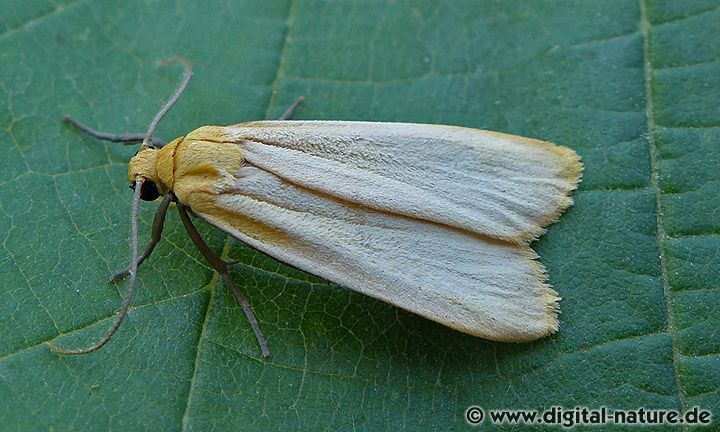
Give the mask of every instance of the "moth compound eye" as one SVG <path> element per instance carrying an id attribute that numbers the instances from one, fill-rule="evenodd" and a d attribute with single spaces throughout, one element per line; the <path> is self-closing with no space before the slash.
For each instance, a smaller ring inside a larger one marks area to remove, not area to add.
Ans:
<path id="1" fill-rule="evenodd" d="M 161 195 L 155 183 L 151 181 L 146 181 L 142 183 L 141 190 L 140 198 L 145 201 L 154 201 Z"/>

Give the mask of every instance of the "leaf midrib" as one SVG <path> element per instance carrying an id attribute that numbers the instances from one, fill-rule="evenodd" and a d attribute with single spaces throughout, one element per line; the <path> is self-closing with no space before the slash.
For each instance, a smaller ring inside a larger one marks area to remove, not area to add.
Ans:
<path id="1" fill-rule="evenodd" d="M 647 12 L 646 0 L 639 0 L 641 33 L 643 38 L 643 60 L 646 103 L 647 135 L 650 166 L 650 186 L 655 195 L 656 210 L 656 242 L 658 251 L 660 270 L 660 275 L 666 307 L 667 321 L 666 331 L 671 338 L 673 366 L 681 413 L 687 410 L 687 403 L 685 399 L 685 392 L 680 379 L 680 353 L 672 306 L 672 292 L 668 277 L 666 258 L 663 245 L 667 237 L 665 232 L 662 205 L 662 192 L 659 185 L 659 179 L 658 154 L 655 141 L 654 132 L 656 128 L 654 117 L 654 108 L 652 88 L 652 63 L 650 49 L 650 24 Z M 687 425 L 683 425 L 682 430 L 688 430 Z"/>

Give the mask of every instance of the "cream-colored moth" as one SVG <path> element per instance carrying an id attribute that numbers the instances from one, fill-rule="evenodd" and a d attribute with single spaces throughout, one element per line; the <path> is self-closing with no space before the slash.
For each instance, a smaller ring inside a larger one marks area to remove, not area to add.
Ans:
<path id="1" fill-rule="evenodd" d="M 497 341 L 526 342 L 547 336 L 558 330 L 558 295 L 547 283 L 545 270 L 528 245 L 573 202 L 569 195 L 578 185 L 583 167 L 575 151 L 546 142 L 495 132 L 443 125 L 341 121 L 286 121 L 297 103 L 278 121 L 260 121 L 227 126 L 204 126 L 165 144 L 153 138 L 156 124 L 182 94 L 191 75 L 189 62 L 182 60 L 186 67 L 183 84 L 154 120 L 147 134 L 123 136 L 99 133 L 69 118 L 71 123 L 98 138 L 127 142 L 144 142 L 129 164 L 129 179 L 135 190 L 133 210 L 133 256 L 130 267 L 114 276 L 113 281 L 129 274 L 132 280 L 119 318 L 107 336 L 91 348 L 73 351 L 52 347 L 61 354 L 91 353 L 105 344 L 118 328 L 131 302 L 137 266 L 149 256 L 160 237 L 167 208 L 174 202 L 193 241 L 235 294 L 252 326 L 265 357 L 270 353 L 248 302 L 229 276 L 227 264 L 208 248 L 195 230 L 188 211 L 267 255 L 348 288 L 382 300 L 465 333 Z M 152 239 L 141 257 L 137 252 L 137 210 L 139 199 L 151 200 L 165 196 L 154 219 Z"/>

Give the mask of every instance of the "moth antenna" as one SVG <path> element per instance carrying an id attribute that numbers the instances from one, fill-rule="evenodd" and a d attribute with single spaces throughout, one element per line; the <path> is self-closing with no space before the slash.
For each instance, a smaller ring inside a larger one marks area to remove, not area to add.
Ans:
<path id="1" fill-rule="evenodd" d="M 104 338 L 94 345 L 85 349 L 71 350 L 67 350 L 57 347 L 51 343 L 48 344 L 51 350 L 57 353 L 65 355 L 73 355 L 88 354 L 96 351 L 109 342 L 119 328 L 127 314 L 133 298 L 137 277 L 138 251 L 138 218 L 141 189 L 144 179 L 138 177 L 135 182 L 135 186 L 131 217 L 131 241 L 132 257 L 131 266 L 129 272 L 130 277 L 128 287 L 120 313 L 114 324 Z"/>
<path id="2" fill-rule="evenodd" d="M 186 89 L 192 75 L 192 65 L 189 60 L 182 57 L 174 57 L 160 63 L 163 65 L 173 62 L 178 62 L 184 64 L 184 72 L 182 81 L 170 100 L 167 101 L 156 115 L 149 127 L 143 139 L 141 148 L 149 147 L 158 124 L 170 109 L 174 106 Z"/>
<path id="3" fill-rule="evenodd" d="M 98 139 L 116 142 L 120 142 L 126 145 L 141 143 L 146 135 L 144 134 L 117 134 L 98 131 L 90 127 L 69 115 L 65 115 L 64 120 L 74 126 L 74 127 L 87 134 Z M 152 144 L 156 147 L 163 147 L 166 143 L 162 140 L 156 137 L 152 137 Z"/>

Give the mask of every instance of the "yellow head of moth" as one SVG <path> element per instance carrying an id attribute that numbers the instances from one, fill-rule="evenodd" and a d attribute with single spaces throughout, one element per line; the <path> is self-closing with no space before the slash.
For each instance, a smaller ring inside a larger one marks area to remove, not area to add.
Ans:
<path id="1" fill-rule="evenodd" d="M 130 161 L 128 165 L 128 178 L 132 186 L 138 178 L 142 178 L 144 181 L 142 185 L 141 198 L 146 201 L 151 201 L 157 198 L 161 195 L 165 195 L 172 190 L 173 184 L 173 175 L 174 167 L 173 158 L 177 145 L 182 141 L 183 137 L 179 137 L 161 148 L 151 147 L 143 147 L 138 152 Z"/>

